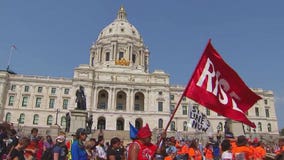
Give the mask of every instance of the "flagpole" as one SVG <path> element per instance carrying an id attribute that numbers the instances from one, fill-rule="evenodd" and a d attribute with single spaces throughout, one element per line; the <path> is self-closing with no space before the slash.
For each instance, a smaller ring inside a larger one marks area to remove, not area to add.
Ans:
<path id="1" fill-rule="evenodd" d="M 190 80 L 189 80 L 187 85 L 186 88 L 185 88 L 183 93 L 181 97 L 178 102 L 178 103 L 175 108 L 175 109 L 172 114 L 169 121 L 168 120 L 168 124 L 166 126 L 165 130 L 166 132 L 168 128 L 177 110 L 179 105 L 180 105 L 181 101 L 185 95 L 185 93 L 187 90 L 189 86 L 189 82 L 190 83 L 193 76 L 191 76 Z M 211 39 L 209 39 L 207 45 L 208 47 L 208 45 L 211 41 Z M 196 66 L 195 71 L 197 67 L 198 66 Z M 207 48 L 206 46 L 205 50 Z"/>
<path id="2" fill-rule="evenodd" d="M 10 64 L 13 51 L 15 48 L 15 47 L 13 44 L 10 49 L 10 51 L 7 65 L 6 71 L 9 71 Z"/>

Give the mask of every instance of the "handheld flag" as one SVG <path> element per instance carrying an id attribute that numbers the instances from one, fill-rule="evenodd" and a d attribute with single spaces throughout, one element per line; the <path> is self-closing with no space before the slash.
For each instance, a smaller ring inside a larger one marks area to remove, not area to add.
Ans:
<path id="1" fill-rule="evenodd" d="M 185 90 L 184 91 L 183 96 L 190 98 L 202 105 L 224 116 L 237 121 L 242 122 L 254 128 L 257 126 L 253 123 L 246 117 L 245 112 L 247 112 L 257 100 L 261 99 L 261 97 L 257 95 L 246 86 L 246 85 L 238 75 L 222 58 L 219 54 L 214 48 L 209 40 L 206 48 L 198 63 L 192 76 Z"/>
<path id="2" fill-rule="evenodd" d="M 131 139 L 136 139 L 137 137 L 138 129 L 136 128 L 129 122 L 130 130 L 129 134 Z"/>

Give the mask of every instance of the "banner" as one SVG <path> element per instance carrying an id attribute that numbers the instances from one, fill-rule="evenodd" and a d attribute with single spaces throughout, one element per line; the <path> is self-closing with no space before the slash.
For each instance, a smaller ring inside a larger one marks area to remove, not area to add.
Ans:
<path id="1" fill-rule="evenodd" d="M 238 75 L 222 58 L 219 54 L 213 47 L 209 41 L 207 46 L 197 65 L 193 74 L 187 86 L 184 91 L 183 96 L 190 98 L 200 104 L 224 116 L 237 121 L 241 122 L 250 126 L 254 128 L 256 127 L 254 123 L 248 120 L 245 114 L 252 106 L 257 100 L 261 99 L 261 97 L 257 95 L 246 86 L 246 85 Z"/>
<path id="2" fill-rule="evenodd" d="M 129 133 L 130 137 L 132 140 L 137 138 L 138 129 L 136 128 L 129 122 L 130 132 Z"/>
<path id="3" fill-rule="evenodd" d="M 188 127 L 192 128 L 199 132 L 210 133 L 212 133 L 213 130 L 210 122 L 207 118 L 207 116 L 203 113 L 199 111 L 197 107 L 193 107 L 192 105 L 189 105 L 189 110 L 188 114 L 189 118 L 189 122 Z"/>

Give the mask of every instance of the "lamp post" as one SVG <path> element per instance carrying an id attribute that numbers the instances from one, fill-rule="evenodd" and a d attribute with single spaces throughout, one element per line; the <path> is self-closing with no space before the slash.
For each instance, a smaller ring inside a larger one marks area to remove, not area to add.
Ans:
<path id="1" fill-rule="evenodd" d="M 59 109 L 56 109 L 56 120 L 55 125 L 59 125 L 57 124 L 58 118 Z"/>

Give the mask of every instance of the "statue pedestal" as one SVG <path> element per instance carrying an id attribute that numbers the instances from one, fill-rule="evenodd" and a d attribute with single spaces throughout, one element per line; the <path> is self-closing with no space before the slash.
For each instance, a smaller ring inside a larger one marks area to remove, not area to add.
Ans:
<path id="1" fill-rule="evenodd" d="M 233 121 L 233 119 L 231 124 L 232 128 L 232 133 L 233 133 L 235 137 L 242 135 L 245 135 L 243 128 L 243 124 L 241 122 Z"/>
<path id="2" fill-rule="evenodd" d="M 88 114 L 87 111 L 83 110 L 72 110 L 70 111 L 71 113 L 71 118 L 70 129 L 70 133 L 76 133 L 76 130 L 79 128 L 86 128 L 86 122 Z"/>
<path id="3" fill-rule="evenodd" d="M 243 128 L 243 124 L 240 122 L 229 119 L 226 119 L 227 124 L 228 122 L 229 131 L 233 133 L 235 137 L 239 136 L 240 135 L 245 135 Z"/>

